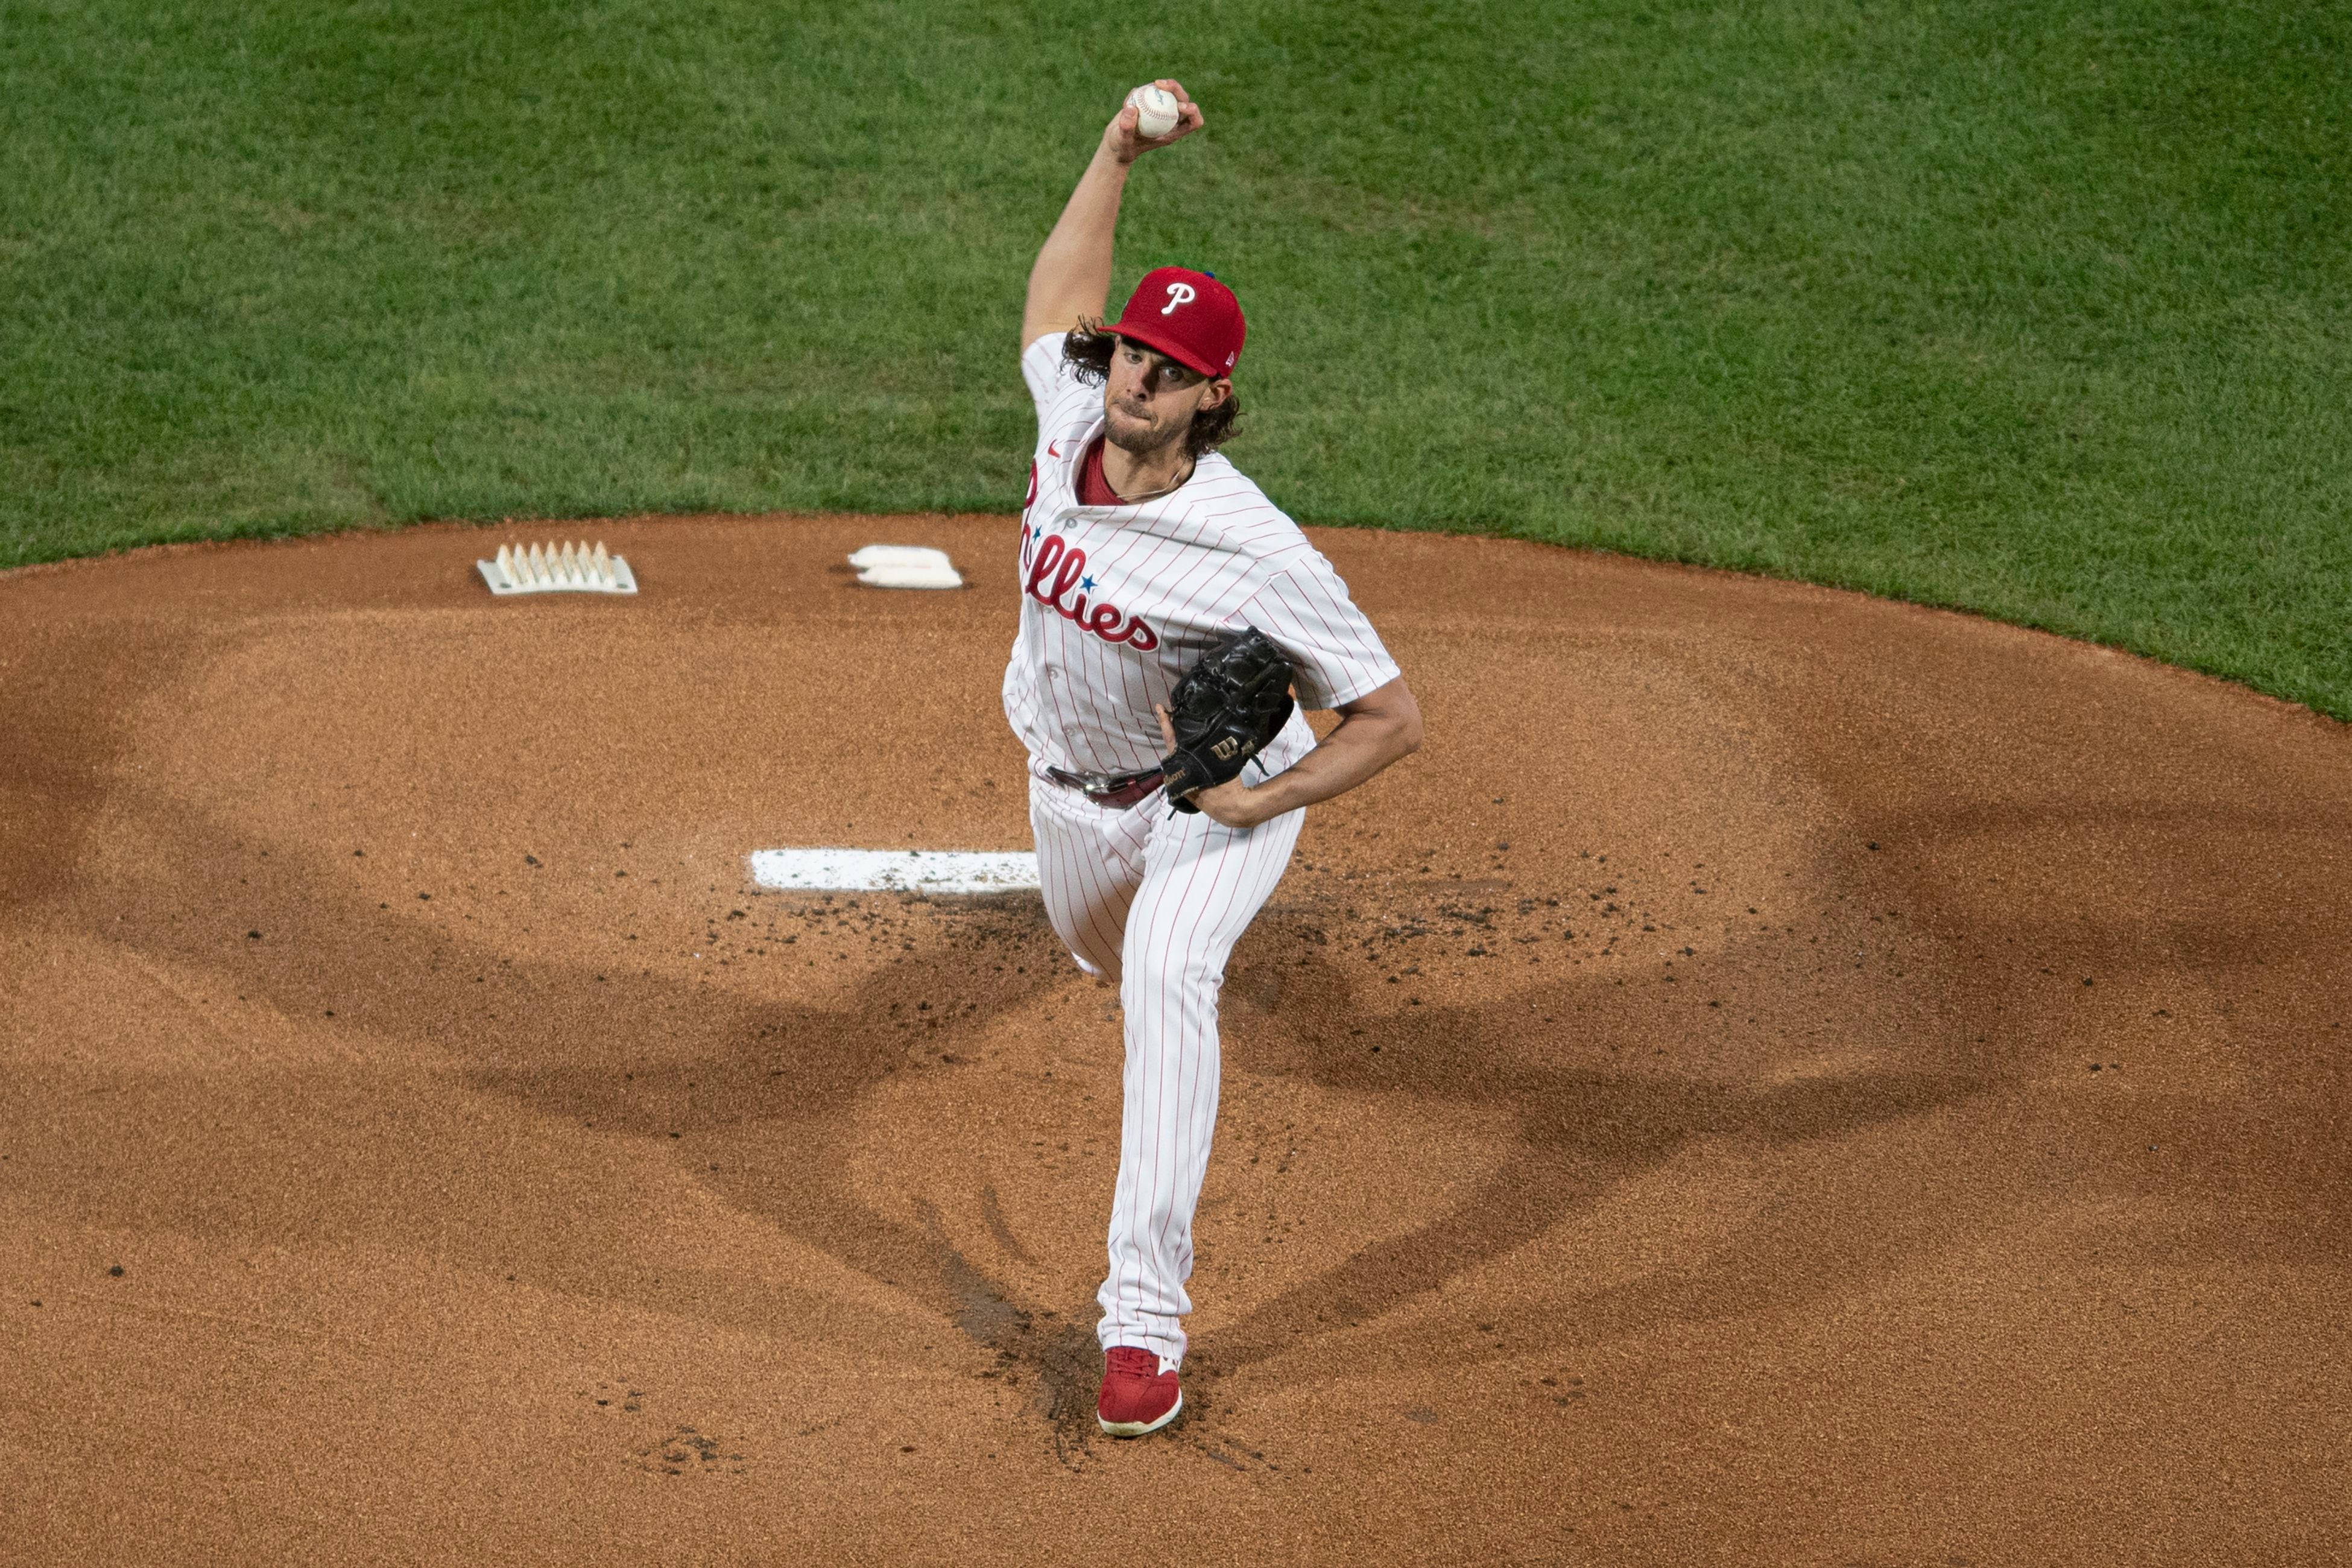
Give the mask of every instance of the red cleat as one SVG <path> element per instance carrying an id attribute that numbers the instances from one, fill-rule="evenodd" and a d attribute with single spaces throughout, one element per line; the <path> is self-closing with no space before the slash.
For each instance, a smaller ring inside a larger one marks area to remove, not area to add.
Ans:
<path id="1" fill-rule="evenodd" d="M 1176 1369 L 1150 1350 L 1118 1345 L 1107 1352 L 1105 1373 L 1098 1398 L 1098 1421 L 1103 1431 L 1114 1436 L 1135 1437 L 1157 1431 L 1173 1420 L 1183 1406 Z"/>

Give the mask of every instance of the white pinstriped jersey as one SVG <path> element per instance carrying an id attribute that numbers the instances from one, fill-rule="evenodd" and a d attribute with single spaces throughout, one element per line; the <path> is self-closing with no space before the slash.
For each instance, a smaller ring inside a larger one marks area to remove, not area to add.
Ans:
<path id="1" fill-rule="evenodd" d="M 1399 677 L 1399 668 L 1329 563 L 1281 510 L 1220 454 L 1207 454 L 1176 492 L 1136 506 L 1082 507 L 1076 497 L 1079 464 L 1104 426 L 1102 388 L 1076 381 L 1062 363 L 1064 334 L 1050 334 L 1027 346 L 1022 366 L 1037 409 L 1039 427 L 1020 543 L 1021 621 L 1003 688 L 1006 715 L 1036 764 L 1110 774 L 1156 767 L 1166 749 L 1152 709 L 1164 700 L 1183 669 L 1221 636 L 1246 625 L 1264 632 L 1289 658 L 1301 707 L 1320 710 L 1346 705 Z M 1282 771 L 1314 747 L 1314 733 L 1297 713 L 1262 758 L 1265 776 Z"/>

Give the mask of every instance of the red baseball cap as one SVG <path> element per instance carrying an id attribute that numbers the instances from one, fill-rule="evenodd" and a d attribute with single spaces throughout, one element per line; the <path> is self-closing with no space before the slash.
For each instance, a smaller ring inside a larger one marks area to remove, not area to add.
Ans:
<path id="1" fill-rule="evenodd" d="M 1245 339 L 1246 325 L 1234 294 L 1210 273 L 1170 266 L 1147 272 L 1126 304 L 1121 318 L 1106 330 L 1150 347 L 1211 378 L 1231 375 Z"/>

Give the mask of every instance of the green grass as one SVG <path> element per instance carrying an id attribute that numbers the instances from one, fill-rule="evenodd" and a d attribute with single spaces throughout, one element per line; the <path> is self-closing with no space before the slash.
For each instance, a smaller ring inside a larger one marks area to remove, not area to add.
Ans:
<path id="1" fill-rule="evenodd" d="M 1956 606 L 2146 651 L 2352 718 L 2352 13 L 2328 0 L 1772 5 L 1224 2 L 1137 12 L 1069 4 L 313 4 L 0 0 L 0 565 L 157 541 L 472 517 L 794 508 L 1015 508 L 1030 417 L 1012 357 L 1026 265 L 1124 86 L 1173 70 L 1209 109 L 1210 133 L 1139 168 L 1122 235 L 1121 282 L 1165 259 L 1214 267 L 1253 317 L 1236 459 L 1302 521 L 1490 531 L 1796 576 Z"/>

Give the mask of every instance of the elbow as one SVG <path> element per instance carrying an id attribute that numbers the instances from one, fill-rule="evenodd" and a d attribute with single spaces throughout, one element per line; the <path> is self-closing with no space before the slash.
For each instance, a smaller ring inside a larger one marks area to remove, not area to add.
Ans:
<path id="1" fill-rule="evenodd" d="M 1398 758 L 1412 755 L 1422 748 L 1424 734 L 1423 720 L 1417 704 L 1413 704 L 1402 714 L 1397 730 L 1395 742 Z"/>

